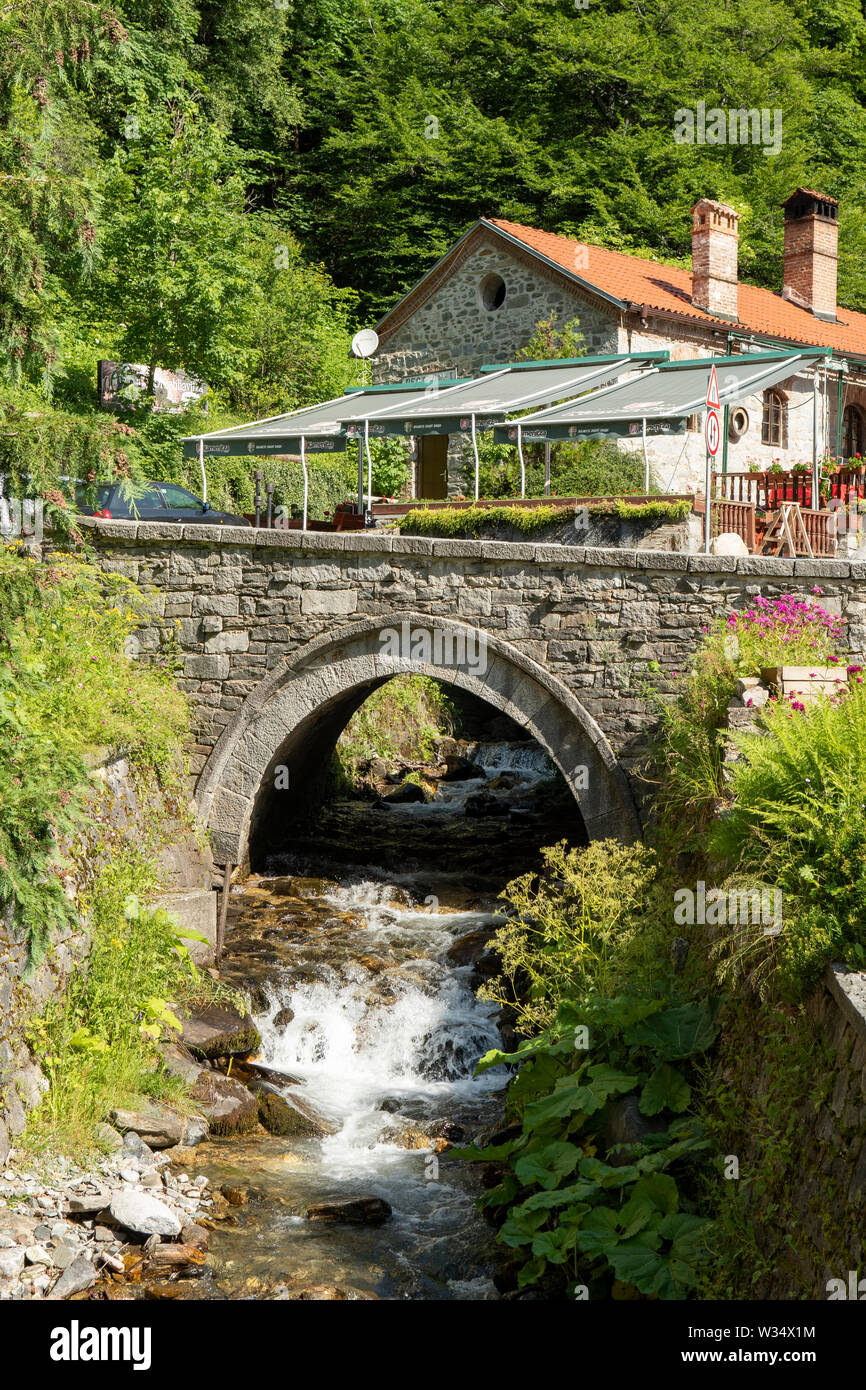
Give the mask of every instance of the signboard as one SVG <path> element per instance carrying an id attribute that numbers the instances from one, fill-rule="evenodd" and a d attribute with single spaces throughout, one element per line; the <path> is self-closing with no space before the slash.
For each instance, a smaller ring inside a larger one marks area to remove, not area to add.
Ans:
<path id="1" fill-rule="evenodd" d="M 711 410 L 716 410 L 720 409 L 720 403 L 717 380 L 715 365 L 712 365 L 710 372 L 706 400 L 707 407 Z"/>
<path id="2" fill-rule="evenodd" d="M 585 440 L 616 439 L 642 436 L 642 426 L 640 422 L 628 421 L 606 422 L 601 421 L 582 425 L 564 423 L 524 427 L 521 432 L 522 443 L 557 441 L 578 443 Z M 646 430 L 648 436 L 671 436 L 685 433 L 685 419 L 647 421 Z M 494 430 L 494 442 L 517 445 L 517 429 L 514 424 L 498 426 Z"/>
<path id="3" fill-rule="evenodd" d="M 131 410 L 139 407 L 147 392 L 149 368 L 145 365 L 100 360 L 97 365 L 98 373 L 98 398 L 100 407 L 116 410 Z M 181 371 L 172 371 L 157 367 L 154 378 L 152 411 L 159 413 L 179 413 L 207 395 L 208 387 L 206 383 Z"/>
<path id="4" fill-rule="evenodd" d="M 203 455 L 244 456 L 300 456 L 300 436 L 254 439 L 204 440 Z M 345 450 L 345 437 L 341 434 L 320 436 L 311 434 L 303 437 L 306 454 L 341 452 Z M 183 457 L 198 457 L 198 443 L 194 440 L 186 440 L 183 445 Z"/>
<path id="5" fill-rule="evenodd" d="M 707 451 L 711 457 L 715 457 L 718 451 L 720 442 L 720 431 L 719 416 L 717 410 L 708 410 L 706 418 L 706 425 L 705 430 Z"/>

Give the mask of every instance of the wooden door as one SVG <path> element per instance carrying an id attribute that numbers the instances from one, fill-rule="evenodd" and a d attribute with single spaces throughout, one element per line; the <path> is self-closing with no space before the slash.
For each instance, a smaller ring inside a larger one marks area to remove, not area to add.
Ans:
<path id="1" fill-rule="evenodd" d="M 431 435 L 418 437 L 418 498 L 443 499 L 447 497 L 447 467 L 448 435 Z"/>

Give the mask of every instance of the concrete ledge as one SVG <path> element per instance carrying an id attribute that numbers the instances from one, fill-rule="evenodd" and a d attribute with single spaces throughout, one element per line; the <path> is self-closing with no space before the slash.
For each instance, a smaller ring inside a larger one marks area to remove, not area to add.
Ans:
<path id="1" fill-rule="evenodd" d="M 433 555 L 433 539 L 425 536 L 394 536 L 392 538 L 392 553 Z"/>
<path id="2" fill-rule="evenodd" d="M 814 559 L 804 558 L 797 558 L 794 563 L 794 576 L 834 578 L 846 578 L 850 577 L 851 566 L 849 562 L 840 560 L 819 557 Z"/>
<path id="3" fill-rule="evenodd" d="M 184 527 L 182 523 L 141 521 L 137 523 L 137 539 L 141 541 L 156 540 L 171 540 L 180 541 L 184 539 Z M 212 528 L 194 528 L 206 531 Z M 203 536 L 202 540 L 208 540 L 208 536 Z"/>
<path id="4" fill-rule="evenodd" d="M 303 533 L 299 531 L 264 529 L 254 529 L 255 545 L 260 547 L 281 548 L 301 548 L 303 537 Z"/>
<path id="5" fill-rule="evenodd" d="M 256 532 L 254 527 L 209 525 L 205 524 L 183 524 L 183 540 L 211 544 L 215 542 L 234 545 L 255 546 Z M 142 530 L 149 526 L 153 523 L 142 523 Z"/>
<path id="6" fill-rule="evenodd" d="M 857 1032 L 862 1039 L 866 1042 L 866 974 L 849 970 L 841 963 L 830 963 L 826 969 L 824 979 L 826 987 L 846 1020 Z"/>
<path id="7" fill-rule="evenodd" d="M 349 538 L 348 533 L 334 532 L 301 532 L 301 549 L 306 550 L 345 550 L 349 548 L 348 542 Z"/>
<path id="8" fill-rule="evenodd" d="M 433 556 L 441 558 L 484 558 L 484 542 L 477 540 L 442 539 L 433 538 Z"/>
<path id="9" fill-rule="evenodd" d="M 794 568 L 795 562 L 793 558 L 750 556 L 737 558 L 737 573 L 748 575 L 758 575 L 784 577 L 794 575 Z"/>
<path id="10" fill-rule="evenodd" d="M 737 567 L 737 557 L 733 556 L 699 555 L 688 555 L 688 571 L 695 573 L 726 573 L 735 572 Z"/>
<path id="11" fill-rule="evenodd" d="M 684 572 L 688 570 L 688 562 L 691 557 L 686 553 L 666 551 L 639 550 L 634 552 L 634 567 L 638 569 Z"/>
<path id="12" fill-rule="evenodd" d="M 127 540 L 134 539 L 137 533 L 138 523 L 131 520 L 106 520 L 88 516 L 76 516 L 75 525 L 82 530 L 93 530 L 108 537 Z"/>
<path id="13" fill-rule="evenodd" d="M 498 541 L 481 542 L 484 546 L 483 555 L 484 560 L 499 560 L 509 563 L 524 563 L 535 560 L 545 560 L 550 558 L 549 554 L 540 555 L 540 551 L 557 552 L 554 558 L 559 559 L 561 551 L 568 551 L 568 547 L 534 545 L 530 543 L 515 543 Z M 574 558 L 568 553 L 567 558 Z"/>

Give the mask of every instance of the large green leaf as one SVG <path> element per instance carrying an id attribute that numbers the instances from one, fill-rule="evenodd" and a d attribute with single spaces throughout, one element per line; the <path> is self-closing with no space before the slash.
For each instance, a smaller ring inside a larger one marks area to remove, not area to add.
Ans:
<path id="1" fill-rule="evenodd" d="M 666 1009 L 632 1026 L 625 1034 L 625 1040 L 632 1046 L 651 1046 L 665 1060 L 678 1060 L 706 1050 L 713 1045 L 718 1031 L 717 1021 L 718 1001 L 709 1000 Z"/>
<path id="2" fill-rule="evenodd" d="M 691 1088 L 681 1073 L 667 1063 L 661 1063 L 651 1075 L 642 1090 L 639 1102 L 639 1109 L 643 1114 L 653 1116 L 667 1109 L 679 1114 L 687 1108 L 691 1095 Z"/>
<path id="3" fill-rule="evenodd" d="M 581 1149 L 574 1145 L 564 1141 L 557 1141 L 521 1155 L 512 1165 L 517 1176 L 526 1186 L 535 1183 L 548 1190 L 556 1186 L 560 1179 L 574 1171 L 582 1155 Z"/>

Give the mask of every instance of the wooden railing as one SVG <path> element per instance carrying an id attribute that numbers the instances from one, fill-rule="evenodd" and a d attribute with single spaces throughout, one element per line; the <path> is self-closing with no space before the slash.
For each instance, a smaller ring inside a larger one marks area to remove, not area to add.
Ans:
<path id="1" fill-rule="evenodd" d="M 713 473 L 713 495 L 715 499 L 755 504 L 759 508 L 776 511 L 782 502 L 797 502 L 802 509 L 812 508 L 812 472 L 794 471 L 784 472 Z M 820 493 L 829 500 L 836 499 L 846 502 L 866 498 L 866 468 L 845 468 L 821 478 Z"/>

